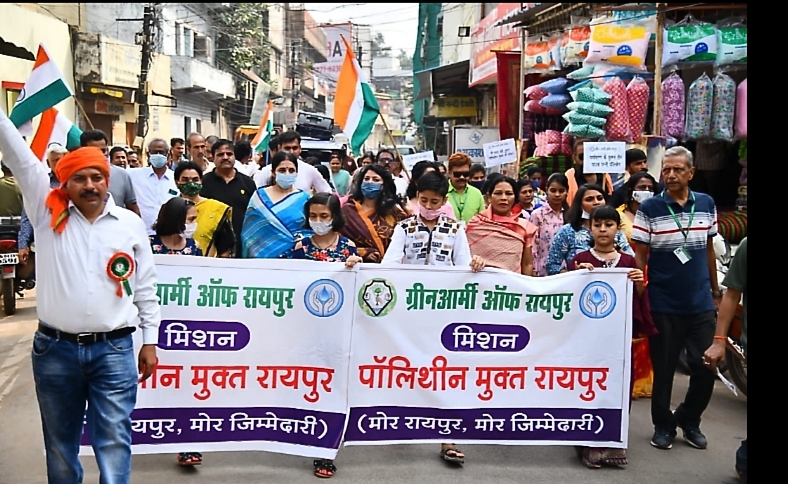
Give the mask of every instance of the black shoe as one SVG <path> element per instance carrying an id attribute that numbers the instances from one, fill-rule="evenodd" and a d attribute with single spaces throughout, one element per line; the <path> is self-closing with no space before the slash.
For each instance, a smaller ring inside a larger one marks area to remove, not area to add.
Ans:
<path id="1" fill-rule="evenodd" d="M 710 445 L 706 440 L 706 436 L 700 431 L 700 427 L 681 427 L 682 432 L 684 435 L 684 440 L 686 440 L 688 444 L 698 449 L 704 449 Z"/>
<path id="2" fill-rule="evenodd" d="M 651 445 L 657 448 L 665 450 L 671 449 L 673 441 L 676 435 L 676 431 L 671 431 L 664 429 L 656 428 L 651 441 Z"/>

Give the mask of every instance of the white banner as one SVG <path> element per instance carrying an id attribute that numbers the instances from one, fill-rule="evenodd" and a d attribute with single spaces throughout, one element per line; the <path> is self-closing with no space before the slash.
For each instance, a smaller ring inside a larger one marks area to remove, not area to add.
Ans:
<path id="1" fill-rule="evenodd" d="M 477 275 L 463 268 L 362 265 L 348 271 L 343 264 L 272 260 L 241 260 L 156 256 L 162 312 L 157 369 L 152 378 L 140 386 L 133 421 L 133 453 L 257 450 L 332 459 L 343 441 L 350 445 L 439 442 L 626 447 L 628 426 L 632 288 L 623 269 L 581 271 L 537 279 L 488 268 Z M 82 453 L 91 454 L 87 432 L 83 433 Z"/>
<path id="2" fill-rule="evenodd" d="M 406 270 L 365 266 L 358 276 L 359 304 L 355 312 L 350 367 L 350 414 L 345 440 L 348 445 L 441 442 L 552 445 L 589 445 L 597 447 L 626 447 L 628 427 L 632 299 L 631 286 L 623 269 L 575 272 L 538 279 L 492 269 L 476 275 L 465 269 L 410 268 Z"/>
<path id="3" fill-rule="evenodd" d="M 158 350 L 159 366 L 153 376 L 139 388 L 132 435 L 133 452 L 138 454 L 194 451 L 258 450 L 333 459 L 341 443 L 347 409 L 347 375 L 354 292 L 355 274 L 338 264 L 292 261 L 240 260 L 163 256 L 156 257 L 162 315 Z M 142 335 L 136 331 L 138 350 Z M 90 444 L 85 433 L 82 444 Z"/>
<path id="4" fill-rule="evenodd" d="M 322 80 L 327 83 L 329 92 L 332 93 L 336 90 L 336 85 L 346 52 L 346 48 L 342 39 L 342 35 L 353 46 L 352 26 L 351 22 L 346 24 L 325 25 L 321 26 L 326 37 L 327 45 L 325 54 L 327 61 L 320 63 L 316 63 L 313 68 L 315 73 L 319 74 Z"/>

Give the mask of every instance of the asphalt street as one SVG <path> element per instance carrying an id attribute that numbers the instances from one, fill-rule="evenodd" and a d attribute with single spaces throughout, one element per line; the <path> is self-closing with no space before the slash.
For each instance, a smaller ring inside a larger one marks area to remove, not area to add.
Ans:
<path id="1" fill-rule="evenodd" d="M 702 427 L 710 442 L 708 450 L 695 450 L 678 438 L 670 451 L 656 450 L 649 445 L 652 430 L 647 399 L 635 401 L 632 410 L 629 440 L 629 465 L 627 469 L 588 470 L 577 461 L 574 450 L 566 447 L 471 445 L 461 446 L 467 457 L 464 468 L 449 467 L 439 458 L 437 445 L 410 445 L 367 447 L 353 447 L 342 449 L 336 461 L 338 472 L 330 482 L 354 484 L 397 483 L 459 484 L 466 483 L 502 484 L 517 483 L 546 484 L 574 483 L 593 484 L 670 484 L 734 484 L 738 482 L 733 473 L 734 453 L 746 433 L 747 397 L 734 395 L 718 381 L 712 401 L 705 414 Z M 35 292 L 29 292 L 24 300 L 18 302 L 17 315 L 0 319 L 0 484 L 45 484 L 46 478 L 42 436 L 30 361 L 30 347 L 36 323 Z M 177 467 L 173 454 L 134 456 L 132 482 L 142 484 L 214 483 L 231 484 L 258 483 L 277 484 L 315 483 L 318 479 L 312 475 L 311 459 L 258 452 L 205 453 L 202 467 L 188 469 Z M 83 459 L 86 473 L 85 483 L 98 483 L 98 472 L 93 457 Z M 683 397 L 688 381 L 687 375 L 678 374 L 674 394 L 674 406 Z"/>

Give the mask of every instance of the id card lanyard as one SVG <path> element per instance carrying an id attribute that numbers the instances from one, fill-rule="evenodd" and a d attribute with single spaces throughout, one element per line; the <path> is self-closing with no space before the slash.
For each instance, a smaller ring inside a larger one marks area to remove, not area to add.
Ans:
<path id="1" fill-rule="evenodd" d="M 695 210 L 695 195 L 691 191 L 690 197 L 693 202 L 691 209 L 687 228 L 685 230 L 670 204 L 668 202 L 667 207 L 671 215 L 679 230 L 684 238 L 684 243 L 680 248 L 676 250 L 676 255 L 682 263 L 686 263 L 691 258 L 685 248 L 689 233 L 691 229 L 694 218 Z M 664 190 L 661 196 L 665 196 Z"/>

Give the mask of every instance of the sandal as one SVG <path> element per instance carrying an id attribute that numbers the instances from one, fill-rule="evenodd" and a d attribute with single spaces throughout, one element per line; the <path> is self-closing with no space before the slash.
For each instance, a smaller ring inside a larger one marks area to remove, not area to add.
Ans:
<path id="1" fill-rule="evenodd" d="M 177 460 L 179 466 L 194 466 L 202 464 L 202 457 L 201 453 L 191 452 L 186 453 L 180 453 Z"/>
<path id="2" fill-rule="evenodd" d="M 583 465 L 590 469 L 597 469 L 602 467 L 602 463 L 605 456 L 604 449 L 587 447 L 585 448 L 576 448 L 581 461 Z"/>
<path id="3" fill-rule="evenodd" d="M 325 459 L 317 459 L 313 461 L 314 471 L 315 476 L 321 478 L 331 478 L 337 470 L 336 466 L 333 464 L 333 460 Z"/>
<path id="4" fill-rule="evenodd" d="M 440 453 L 443 459 L 449 462 L 460 464 L 464 464 L 465 455 L 455 446 L 443 448 Z"/>
<path id="5" fill-rule="evenodd" d="M 602 459 L 602 464 L 615 467 L 624 467 L 628 465 L 628 461 L 626 451 L 626 449 L 607 449 L 606 453 Z"/>

